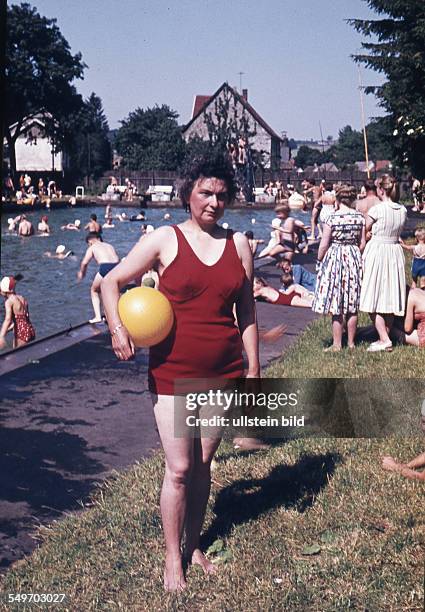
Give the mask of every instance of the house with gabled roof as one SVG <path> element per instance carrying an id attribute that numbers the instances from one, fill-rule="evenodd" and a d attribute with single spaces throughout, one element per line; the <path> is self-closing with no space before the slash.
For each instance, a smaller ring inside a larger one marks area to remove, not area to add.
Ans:
<path id="1" fill-rule="evenodd" d="M 51 119 L 51 115 L 41 112 L 25 119 L 23 125 L 18 126 L 22 132 L 18 137 L 15 144 L 16 168 L 18 172 L 30 171 L 39 172 L 63 172 L 67 165 L 68 160 L 66 154 L 61 151 L 56 151 L 52 138 L 46 135 L 46 117 Z M 10 126 L 10 130 L 13 135 L 19 124 L 18 122 Z"/>
<path id="2" fill-rule="evenodd" d="M 281 167 L 281 163 L 289 161 L 290 153 L 287 139 L 278 135 L 252 106 L 248 101 L 248 89 L 242 89 L 242 94 L 225 82 L 220 87 L 213 95 L 195 95 L 191 119 L 183 129 L 183 136 L 187 142 L 196 135 L 204 140 L 209 140 L 209 129 L 212 121 L 218 124 L 222 118 L 219 114 L 225 112 L 229 123 L 235 124 L 242 123 L 246 126 L 249 132 L 249 146 L 259 152 L 263 153 L 266 167 L 277 169 Z"/>

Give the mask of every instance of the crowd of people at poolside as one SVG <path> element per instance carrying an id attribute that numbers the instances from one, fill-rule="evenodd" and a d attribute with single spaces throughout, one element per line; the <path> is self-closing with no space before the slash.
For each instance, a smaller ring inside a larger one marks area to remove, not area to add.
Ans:
<path id="1" fill-rule="evenodd" d="M 408 215 L 406 208 L 398 202 L 397 185 L 392 177 L 384 175 L 375 182 L 366 182 L 360 193 L 351 185 L 333 185 L 323 182 L 319 187 L 305 185 L 312 196 L 312 222 L 309 240 L 315 239 L 317 230 L 320 240 L 318 251 L 317 276 L 313 288 L 311 281 L 308 287 L 299 279 L 295 282 L 291 269 L 293 256 L 300 243 L 299 230 L 305 232 L 307 227 L 297 228 L 295 220 L 291 219 L 288 201 L 281 200 L 275 209 L 277 216 L 272 222 L 271 240 L 257 257 L 272 257 L 280 260 L 278 264 L 284 271 L 279 291 L 269 285 L 261 278 L 254 279 L 254 297 L 276 304 L 311 307 L 316 313 L 331 315 L 333 343 L 325 349 L 332 352 L 341 350 L 346 335 L 348 348 L 354 348 L 357 331 L 358 311 L 369 313 L 377 338 L 368 348 L 369 352 L 392 351 L 394 341 L 425 348 L 425 227 L 417 227 L 415 234 L 416 244 L 407 244 L 400 238 Z M 413 254 L 411 287 L 406 287 L 404 250 Z M 252 245 L 256 252 L 258 241 Z"/>
<path id="2" fill-rule="evenodd" d="M 52 199 L 62 197 L 62 192 L 55 180 L 47 178 L 46 181 L 41 177 L 39 177 L 37 183 L 33 183 L 31 175 L 27 173 L 21 173 L 18 179 L 18 183 L 16 187 L 10 174 L 5 179 L 3 189 L 4 193 L 3 197 L 3 201 L 11 200 L 15 198 L 17 204 L 24 204 L 33 205 L 38 202 L 43 201 L 49 202 Z"/>
<path id="3" fill-rule="evenodd" d="M 346 337 L 347 346 L 353 348 L 356 336 L 358 311 L 362 310 L 369 313 L 379 339 L 368 348 L 372 351 L 392 350 L 393 342 L 425 346 L 424 323 L 421 314 L 425 309 L 421 306 L 425 287 L 425 229 L 420 227 L 415 232 L 416 244 L 406 244 L 400 237 L 406 218 L 406 209 L 385 194 L 389 183 L 394 191 L 394 181 L 386 175 L 375 182 L 366 182 L 359 193 L 351 185 L 333 185 L 325 180 L 316 185 L 304 180 L 302 195 L 290 185 L 283 191 L 281 184 L 275 187 L 279 198 L 270 227 L 269 243 L 255 237 L 252 230 L 245 231 L 255 260 L 273 258 L 281 272 L 279 289 L 272 287 L 260 276 L 254 277 L 254 299 L 278 305 L 312 308 L 317 314 L 331 314 L 333 343 L 328 350 L 336 351 L 341 349 Z M 78 232 L 82 229 L 99 236 L 99 241 L 107 245 L 101 238 L 103 231 L 114 228 L 115 222 L 146 221 L 143 211 L 128 216 L 125 211 L 114 215 L 109 202 L 105 208 L 104 222 L 100 224 L 94 212 L 85 226 L 78 219 L 61 226 L 61 230 Z M 42 214 L 36 229 L 24 213 L 8 220 L 8 231 L 24 236 L 51 234 L 48 215 Z M 296 252 L 300 259 L 309 252 L 309 242 L 320 239 L 316 272 L 309 271 L 302 265 L 292 263 Z M 294 195 L 312 210 L 310 227 L 291 216 L 290 200 Z M 406 288 L 403 250 L 411 251 L 413 256 L 411 288 Z M 94 315 L 92 322 L 102 321 L 98 286 L 94 282 L 91 293 Z M 60 243 L 54 252 L 44 252 L 45 257 L 64 259 L 75 254 Z M 154 229 L 152 225 L 141 223 L 141 234 L 148 233 Z M 164 221 L 170 220 L 170 213 L 165 213 Z M 94 252 L 106 250 L 95 248 Z"/>

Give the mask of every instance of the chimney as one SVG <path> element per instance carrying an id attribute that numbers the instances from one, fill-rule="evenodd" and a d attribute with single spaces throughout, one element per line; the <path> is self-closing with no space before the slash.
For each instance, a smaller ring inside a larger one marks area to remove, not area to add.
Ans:
<path id="1" fill-rule="evenodd" d="M 242 96 L 247 102 L 248 100 L 248 90 L 246 89 L 242 89 Z"/>

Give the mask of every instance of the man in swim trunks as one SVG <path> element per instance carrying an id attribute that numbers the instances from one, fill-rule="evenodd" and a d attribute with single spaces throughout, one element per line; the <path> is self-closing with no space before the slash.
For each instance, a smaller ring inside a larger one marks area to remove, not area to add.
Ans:
<path id="1" fill-rule="evenodd" d="M 89 320 L 90 323 L 98 323 L 102 321 L 100 302 L 100 285 L 102 278 L 108 274 L 120 261 L 118 256 L 113 246 L 103 241 L 99 233 L 95 232 L 91 232 L 87 235 L 86 240 L 88 247 L 84 256 L 81 262 L 79 271 L 76 278 L 81 281 L 85 276 L 89 262 L 92 258 L 98 263 L 99 267 L 98 272 L 95 277 L 91 286 L 91 299 L 95 317 Z"/>

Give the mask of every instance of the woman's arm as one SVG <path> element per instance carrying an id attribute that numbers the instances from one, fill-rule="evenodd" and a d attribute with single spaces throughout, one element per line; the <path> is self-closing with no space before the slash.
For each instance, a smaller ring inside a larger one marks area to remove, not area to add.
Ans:
<path id="1" fill-rule="evenodd" d="M 323 226 L 323 232 L 321 240 L 318 251 L 318 261 L 322 261 L 325 255 L 329 248 L 331 241 L 331 227 L 325 223 Z"/>
<path id="2" fill-rule="evenodd" d="M 377 220 L 373 218 L 368 215 L 366 217 L 366 233 L 370 232 L 373 225 L 376 221 Z"/>
<path id="3" fill-rule="evenodd" d="M 365 225 L 363 224 L 361 232 L 360 240 L 359 245 L 360 252 L 363 253 L 364 250 L 366 245 L 366 234 Z"/>
<path id="4" fill-rule="evenodd" d="M 414 290 L 411 290 L 408 297 L 406 310 L 406 314 L 404 324 L 404 330 L 406 334 L 410 334 L 413 330 L 414 326 L 414 307 L 415 305 Z"/>
<path id="5" fill-rule="evenodd" d="M 246 274 L 243 286 L 236 302 L 236 312 L 237 320 L 243 344 L 248 360 L 248 368 L 247 377 L 251 377 L 256 378 L 260 376 L 259 351 L 258 330 L 257 325 L 255 304 L 253 297 L 253 261 L 251 252 L 247 238 L 243 235 L 238 233 L 234 235 L 235 245 Z"/>
<path id="6" fill-rule="evenodd" d="M 12 311 L 12 304 L 8 298 L 5 303 L 5 318 L 1 327 L 0 332 L 0 347 L 4 347 L 6 344 L 5 338 L 8 331 L 10 327 L 13 322 Z"/>
<path id="7" fill-rule="evenodd" d="M 408 251 L 414 251 L 415 249 L 415 245 L 410 245 L 406 244 L 400 237 L 399 242 L 403 249 L 407 250 Z"/>
<path id="8" fill-rule="evenodd" d="M 143 273 L 152 268 L 160 261 L 161 244 L 169 242 L 169 228 L 163 227 L 145 236 L 142 241 L 137 242 L 125 259 L 109 272 L 103 279 L 101 283 L 101 296 L 108 325 L 112 338 L 112 346 L 118 359 L 127 360 L 133 357 L 135 350 L 134 345 L 118 314 L 118 303 L 120 295 L 120 289 L 135 278 L 140 277 Z"/>

